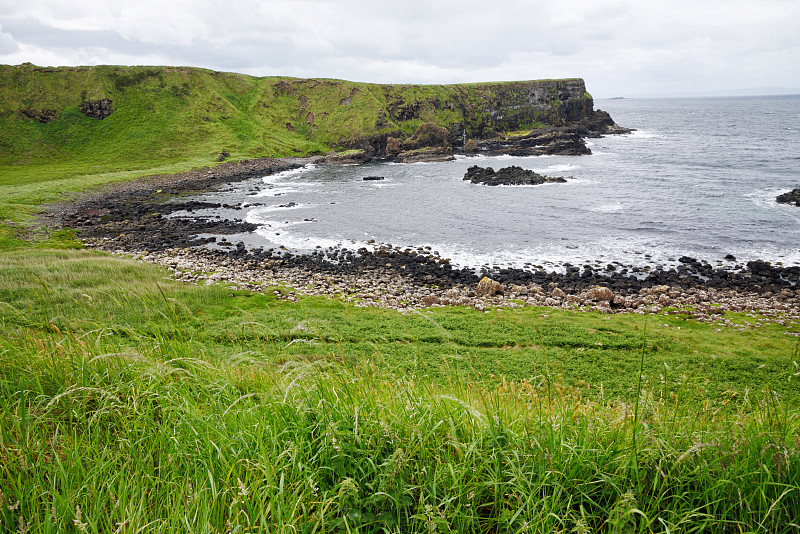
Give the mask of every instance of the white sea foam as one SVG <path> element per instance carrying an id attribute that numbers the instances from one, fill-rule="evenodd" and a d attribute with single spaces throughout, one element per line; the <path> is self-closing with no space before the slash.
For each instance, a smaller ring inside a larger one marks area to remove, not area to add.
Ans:
<path id="1" fill-rule="evenodd" d="M 252 216 L 257 217 L 262 217 L 272 213 L 299 210 L 312 208 L 316 206 L 315 204 L 296 204 L 292 205 L 282 205 L 262 206 L 256 207 L 248 212 L 248 217 Z"/>
<path id="2" fill-rule="evenodd" d="M 291 251 L 296 251 L 305 252 L 314 250 L 319 247 L 323 249 L 339 247 L 345 247 L 352 250 L 354 249 L 365 248 L 371 249 L 372 245 L 360 240 L 349 240 L 332 237 L 324 237 L 297 235 L 290 232 L 282 231 L 276 233 L 274 229 L 262 227 L 255 231 L 277 247 L 283 246 Z"/>
<path id="3" fill-rule="evenodd" d="M 652 131 L 642 130 L 637 130 L 630 133 L 631 134 L 624 134 L 629 137 L 641 139 L 648 139 L 664 137 L 662 135 Z"/>
<path id="4" fill-rule="evenodd" d="M 307 164 L 305 166 L 280 172 L 275 174 L 262 177 L 262 181 L 267 184 L 272 184 L 291 178 L 302 175 L 316 168 L 316 164 Z"/>
<path id="5" fill-rule="evenodd" d="M 623 204 L 619 202 L 614 203 L 603 204 L 590 208 L 591 211 L 602 213 L 612 213 L 622 211 L 624 208 Z"/>
<path id="6" fill-rule="evenodd" d="M 571 171 L 576 170 L 582 168 L 582 166 L 574 164 L 552 164 L 547 167 L 547 171 L 562 172 Z"/>

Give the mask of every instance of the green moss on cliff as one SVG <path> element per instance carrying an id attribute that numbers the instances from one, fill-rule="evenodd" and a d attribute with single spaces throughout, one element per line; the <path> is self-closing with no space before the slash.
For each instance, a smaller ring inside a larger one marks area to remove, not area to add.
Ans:
<path id="1" fill-rule="evenodd" d="M 26 64 L 0 67 L 0 184 L 29 183 L 82 175 L 96 176 L 113 173 L 195 167 L 213 163 L 224 146 L 234 159 L 270 156 L 296 156 L 354 148 L 381 150 L 388 136 L 406 138 L 427 122 L 450 129 L 455 138 L 483 138 L 499 132 L 531 129 L 540 124 L 561 124 L 570 117 L 566 110 L 592 111 L 592 101 L 580 79 L 446 85 L 379 85 L 327 79 L 263 78 L 184 67 L 105 67 L 44 68 Z M 109 100 L 111 114 L 101 119 L 85 114 L 81 105 Z"/>

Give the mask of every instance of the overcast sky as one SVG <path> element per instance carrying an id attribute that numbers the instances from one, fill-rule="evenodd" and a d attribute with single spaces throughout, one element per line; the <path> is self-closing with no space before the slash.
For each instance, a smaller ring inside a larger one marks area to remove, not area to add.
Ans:
<path id="1" fill-rule="evenodd" d="M 262 0 L 0 0 L 0 63 L 50 65 L 186 65 L 258 75 L 341 78 L 356 81 L 384 83 L 443 83 L 573 77 L 583 77 L 595 98 L 763 87 L 800 88 L 800 0 L 569 0 L 553 1 L 391 0 Z"/>

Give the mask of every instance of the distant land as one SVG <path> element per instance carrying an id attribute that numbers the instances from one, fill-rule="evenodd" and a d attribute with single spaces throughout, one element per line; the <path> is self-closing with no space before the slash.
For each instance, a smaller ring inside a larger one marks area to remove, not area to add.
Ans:
<path id="1" fill-rule="evenodd" d="M 709 97 L 727 97 L 760 96 L 791 95 L 800 94 L 800 88 L 778 87 L 759 87 L 755 88 L 724 89 L 708 91 L 680 91 L 664 93 L 640 93 L 616 95 L 609 97 L 601 97 L 597 100 L 605 100 L 627 98 L 686 98 Z"/>

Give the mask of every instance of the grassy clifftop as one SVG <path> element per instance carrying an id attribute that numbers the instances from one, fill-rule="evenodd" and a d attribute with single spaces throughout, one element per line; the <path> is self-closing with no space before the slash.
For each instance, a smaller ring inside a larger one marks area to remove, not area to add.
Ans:
<path id="1" fill-rule="evenodd" d="M 455 139 L 482 138 L 500 131 L 526 130 L 542 124 L 561 124 L 577 120 L 591 112 L 593 103 L 581 79 L 427 86 L 368 84 L 326 79 L 263 78 L 184 67 L 118 67 L 114 66 L 47 68 L 26 64 L 18 66 L 0 66 L 0 168 L 5 176 L 25 176 L 27 182 L 79 174 L 154 169 L 175 165 L 196 166 L 210 164 L 224 148 L 235 158 L 305 155 L 379 144 L 389 135 L 407 137 L 423 122 L 432 122 L 450 129 Z"/>

